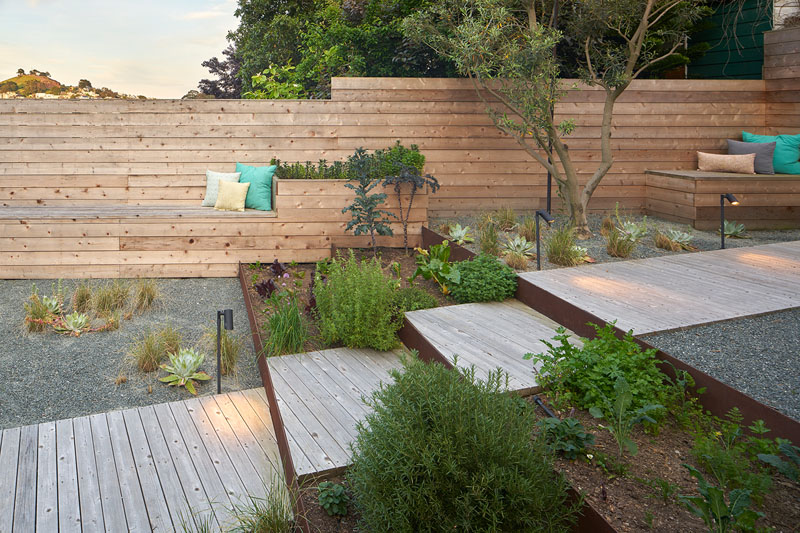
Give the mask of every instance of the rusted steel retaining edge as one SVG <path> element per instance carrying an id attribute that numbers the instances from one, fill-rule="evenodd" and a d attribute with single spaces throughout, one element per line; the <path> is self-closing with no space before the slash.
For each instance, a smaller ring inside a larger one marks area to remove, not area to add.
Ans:
<path id="1" fill-rule="evenodd" d="M 240 283 L 247 311 L 255 352 L 257 354 L 257 363 L 263 386 L 266 392 L 271 417 L 287 485 L 290 491 L 296 526 L 301 533 L 311 533 L 311 529 L 306 517 L 306 513 L 303 501 L 300 495 L 300 488 L 293 463 L 286 433 L 268 366 L 266 362 L 266 356 L 258 356 L 263 353 L 263 345 L 259 329 L 256 321 L 248 288 L 244 266 L 240 261 L 238 270 Z"/>
<path id="2" fill-rule="evenodd" d="M 747 425 L 760 418 L 770 428 L 772 437 L 783 437 L 795 443 L 800 443 L 800 423 L 734 388 L 691 366 L 661 350 L 656 350 L 656 358 L 671 363 L 676 369 L 688 371 L 695 381 L 695 388 L 706 388 L 706 392 L 698 397 L 700 404 L 714 415 L 721 417 L 731 409 L 737 407 L 744 417 L 744 421 Z M 595 336 L 595 329 L 588 324 L 593 323 L 602 327 L 607 324 L 604 320 L 522 278 L 518 278 L 518 286 L 516 298 L 530 307 L 583 337 L 591 338 Z M 423 246 L 427 247 L 448 239 L 423 226 L 422 230 Z M 465 248 L 450 241 L 451 257 L 468 259 L 477 255 Z M 640 337 L 634 337 L 635 341 L 644 349 L 656 349 Z M 666 365 L 662 365 L 661 370 L 670 377 L 674 377 L 674 372 Z M 614 330 L 616 335 L 621 338 L 626 332 L 615 326 Z"/>

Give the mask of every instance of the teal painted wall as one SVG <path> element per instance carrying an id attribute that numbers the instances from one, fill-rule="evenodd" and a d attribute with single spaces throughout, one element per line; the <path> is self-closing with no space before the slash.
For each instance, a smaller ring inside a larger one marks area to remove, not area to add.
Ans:
<path id="1" fill-rule="evenodd" d="M 723 36 L 722 26 L 726 14 L 736 9 L 735 5 L 730 2 L 723 3 L 711 18 L 712 28 L 693 35 L 692 42 L 707 42 L 713 47 L 702 57 L 692 62 L 688 67 L 688 77 L 703 79 L 761 79 L 763 62 L 763 31 L 772 30 L 771 9 L 758 8 L 758 0 L 746 0 L 736 28 L 736 33 L 739 43 L 738 47 L 732 35 L 720 42 Z"/>

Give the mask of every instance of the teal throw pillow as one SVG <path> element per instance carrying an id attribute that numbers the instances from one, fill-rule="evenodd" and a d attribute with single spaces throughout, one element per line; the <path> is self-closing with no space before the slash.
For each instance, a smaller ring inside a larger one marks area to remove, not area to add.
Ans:
<path id="1" fill-rule="evenodd" d="M 796 135 L 785 135 L 769 136 L 752 134 L 747 132 L 742 132 L 743 141 L 757 143 L 767 143 L 776 142 L 776 145 L 773 157 L 773 165 L 775 173 L 792 174 L 796 174 L 800 175 L 800 134 Z"/>
<path id="2" fill-rule="evenodd" d="M 247 208 L 268 211 L 272 210 L 272 179 L 277 167 L 276 166 L 260 167 L 255 167 L 237 163 L 236 167 L 236 171 L 241 173 L 239 183 L 250 183 L 245 202 L 245 207 Z"/>

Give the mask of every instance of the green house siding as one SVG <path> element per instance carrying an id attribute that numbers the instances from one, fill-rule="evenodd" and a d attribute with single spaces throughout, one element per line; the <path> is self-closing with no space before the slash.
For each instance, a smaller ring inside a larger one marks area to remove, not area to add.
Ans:
<path id="1" fill-rule="evenodd" d="M 736 9 L 736 3 L 727 2 L 721 5 L 711 19 L 713 28 L 693 35 L 692 42 L 708 42 L 712 47 L 704 56 L 692 62 L 688 67 L 688 77 L 704 79 L 761 79 L 763 63 L 763 32 L 770 30 L 772 25 L 770 15 L 771 9 L 758 8 L 759 0 L 746 0 L 744 7 L 738 19 L 735 40 L 733 34 L 725 36 L 722 27 L 727 15 Z"/>

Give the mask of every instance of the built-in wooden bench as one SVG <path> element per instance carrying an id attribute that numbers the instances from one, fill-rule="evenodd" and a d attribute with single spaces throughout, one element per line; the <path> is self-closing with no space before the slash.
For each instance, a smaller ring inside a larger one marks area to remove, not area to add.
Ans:
<path id="1" fill-rule="evenodd" d="M 165 198 L 156 205 L 134 205 L 123 203 L 59 202 L 54 205 L 15 205 L 14 200 L 6 200 L 0 208 L 0 278 L 165 277 L 219 277 L 236 276 L 238 262 L 270 262 L 277 258 L 282 261 L 313 262 L 330 256 L 332 246 L 367 246 L 367 239 L 346 234 L 344 228 L 350 216 L 341 209 L 352 201 L 353 191 L 344 187 L 344 180 L 300 180 L 280 181 L 275 179 L 273 190 L 273 211 L 227 212 L 199 206 L 202 190 L 194 191 L 190 205 L 177 187 L 174 206 Z M 419 245 L 422 224 L 427 220 L 428 197 L 424 191 L 416 195 L 410 218 L 410 245 Z M 381 237 L 380 245 L 393 246 L 402 245 L 402 229 L 395 223 L 395 237 Z M 397 196 L 388 190 L 387 207 L 396 212 Z"/>
<path id="2" fill-rule="evenodd" d="M 726 205 L 725 216 L 727 220 L 734 220 L 745 225 L 749 229 L 800 228 L 800 175 L 774 174 L 741 174 L 687 170 L 650 170 L 645 172 L 647 193 L 646 208 L 648 213 L 663 218 L 687 223 L 698 229 L 708 230 L 718 228 L 720 223 L 720 194 L 733 193 L 741 203 L 737 206 Z"/>

